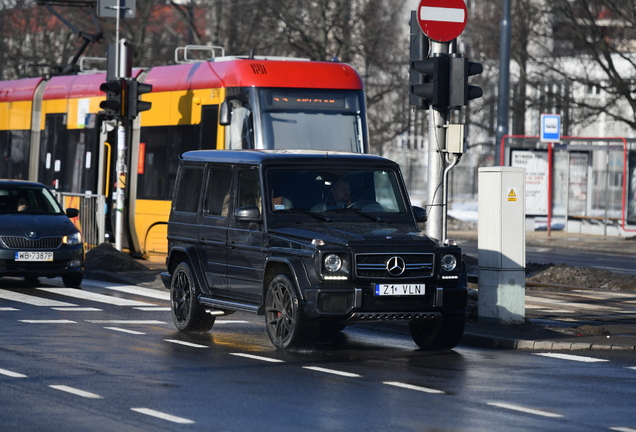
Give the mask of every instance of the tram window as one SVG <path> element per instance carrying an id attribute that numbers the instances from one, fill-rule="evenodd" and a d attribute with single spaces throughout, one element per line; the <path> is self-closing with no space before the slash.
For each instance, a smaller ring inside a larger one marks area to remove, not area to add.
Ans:
<path id="1" fill-rule="evenodd" d="M 181 172 L 181 176 L 179 181 L 178 188 L 176 191 L 173 203 L 175 211 L 187 212 L 192 213 L 196 213 L 198 208 L 199 194 L 203 176 L 203 170 L 196 168 L 184 168 Z"/>

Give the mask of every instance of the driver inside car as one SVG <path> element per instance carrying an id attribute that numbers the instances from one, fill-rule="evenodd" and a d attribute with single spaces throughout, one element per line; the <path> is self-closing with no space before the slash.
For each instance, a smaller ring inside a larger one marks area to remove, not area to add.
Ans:
<path id="1" fill-rule="evenodd" d="M 328 201 L 327 202 L 327 206 L 333 206 L 341 208 L 345 208 L 351 204 L 350 191 L 350 185 L 346 180 L 342 179 L 335 184 L 333 186 L 330 192 Z"/>

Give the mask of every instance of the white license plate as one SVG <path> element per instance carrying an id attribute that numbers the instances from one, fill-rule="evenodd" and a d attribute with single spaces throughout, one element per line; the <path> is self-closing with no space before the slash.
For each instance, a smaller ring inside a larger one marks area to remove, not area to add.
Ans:
<path id="1" fill-rule="evenodd" d="M 20 252 L 15 252 L 15 261 L 53 261 L 54 257 L 53 252 L 40 252 L 22 251 Z"/>
<path id="2" fill-rule="evenodd" d="M 421 295 L 425 295 L 425 284 L 375 284 L 375 296 L 398 296 Z"/>

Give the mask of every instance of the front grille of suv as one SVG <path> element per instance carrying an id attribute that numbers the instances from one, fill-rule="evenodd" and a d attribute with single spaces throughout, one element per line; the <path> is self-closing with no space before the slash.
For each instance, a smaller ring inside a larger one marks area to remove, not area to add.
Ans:
<path id="1" fill-rule="evenodd" d="M 435 255 L 431 253 L 391 253 L 369 254 L 355 254 L 355 265 L 356 275 L 361 278 L 384 278 L 388 279 L 405 278 L 428 277 L 432 276 L 434 272 Z M 399 263 L 403 262 L 405 266 L 404 271 L 398 275 L 392 275 L 387 268 L 387 263 L 396 257 L 400 258 Z"/>
<path id="2" fill-rule="evenodd" d="M 5 248 L 12 249 L 23 249 L 27 250 L 40 249 L 45 249 L 47 250 L 59 248 L 62 243 L 62 237 L 45 237 L 35 240 L 31 240 L 25 237 L 15 236 L 1 236 L 0 241 Z"/>

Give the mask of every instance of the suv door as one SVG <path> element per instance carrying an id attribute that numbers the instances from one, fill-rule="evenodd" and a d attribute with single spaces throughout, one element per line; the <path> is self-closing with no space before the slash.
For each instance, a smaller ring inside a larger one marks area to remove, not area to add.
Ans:
<path id="1" fill-rule="evenodd" d="M 232 177 L 232 165 L 215 165 L 209 164 L 207 170 L 205 192 L 198 233 L 198 241 L 207 284 L 211 293 L 220 290 L 227 290 L 227 237 Z"/>
<path id="2" fill-rule="evenodd" d="M 230 219 L 228 234 L 228 276 L 230 285 L 234 293 L 248 301 L 258 303 L 262 300 L 262 281 L 264 270 L 265 253 L 264 249 L 263 212 L 259 171 L 256 166 L 246 166 L 237 168 L 237 186 L 234 201 L 234 214 Z M 259 210 L 259 220 L 236 220 L 236 210 L 255 205 Z"/>

